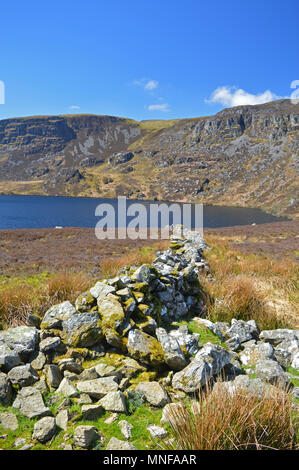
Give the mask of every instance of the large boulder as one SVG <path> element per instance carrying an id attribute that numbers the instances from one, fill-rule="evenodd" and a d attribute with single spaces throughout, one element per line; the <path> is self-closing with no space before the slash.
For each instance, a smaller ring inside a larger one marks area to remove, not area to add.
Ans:
<path id="1" fill-rule="evenodd" d="M 100 318 L 97 312 L 88 313 L 74 314 L 69 318 L 62 322 L 62 326 L 64 334 L 65 342 L 69 345 L 75 347 L 91 347 L 101 342 L 103 336 L 100 323 Z"/>
<path id="2" fill-rule="evenodd" d="M 51 417 L 44 417 L 35 423 L 33 433 L 31 438 L 36 439 L 42 443 L 44 443 L 48 441 L 54 436 L 56 429 L 56 425 L 55 418 Z"/>
<path id="3" fill-rule="evenodd" d="M 18 353 L 11 348 L 5 343 L 0 343 L 0 366 L 3 371 L 7 372 L 14 367 L 19 365 L 21 362 L 21 360 Z"/>
<path id="4" fill-rule="evenodd" d="M 23 326 L 12 328 L 7 329 L 1 334 L 2 340 L 6 343 L 8 347 L 15 351 L 20 357 L 23 362 L 27 361 L 29 357 L 35 350 L 37 346 L 39 339 L 39 335 L 38 331 L 35 327 Z M 1 343 L 1 337 L 0 340 Z"/>
<path id="5" fill-rule="evenodd" d="M 19 387 L 26 387 L 34 384 L 34 383 L 39 381 L 39 377 L 37 373 L 32 367 L 29 363 L 24 365 L 19 366 L 12 368 L 8 374 L 8 377 L 13 385 L 15 385 Z"/>
<path id="6" fill-rule="evenodd" d="M 282 387 L 286 387 L 289 383 L 288 378 L 286 374 L 280 364 L 276 361 L 269 359 L 260 359 L 256 365 L 255 372 L 257 376 L 266 381 L 272 384 L 277 385 Z"/>
<path id="7" fill-rule="evenodd" d="M 41 325 L 41 329 L 62 329 L 62 322 L 67 321 L 72 315 L 76 313 L 76 309 L 74 307 L 68 300 L 59 304 L 53 306 L 47 311 L 42 320 Z"/>
<path id="8" fill-rule="evenodd" d="M 13 407 L 18 409 L 23 415 L 29 418 L 39 418 L 51 415 L 50 409 L 45 406 L 41 393 L 36 389 L 30 386 L 29 387 L 25 387 L 21 389 L 12 405 Z"/>
<path id="9" fill-rule="evenodd" d="M 225 366 L 230 363 L 230 353 L 220 346 L 209 343 L 207 343 L 196 355 L 189 365 L 181 371 L 176 373 L 173 378 L 172 385 L 174 389 L 182 390 L 187 393 L 191 393 L 196 391 L 206 384 L 212 376 L 220 374 Z"/>
<path id="10" fill-rule="evenodd" d="M 127 348 L 130 355 L 135 359 L 154 368 L 158 368 L 162 367 L 165 363 L 164 353 L 161 345 L 157 339 L 137 329 L 134 329 L 129 332 L 128 339 Z"/>

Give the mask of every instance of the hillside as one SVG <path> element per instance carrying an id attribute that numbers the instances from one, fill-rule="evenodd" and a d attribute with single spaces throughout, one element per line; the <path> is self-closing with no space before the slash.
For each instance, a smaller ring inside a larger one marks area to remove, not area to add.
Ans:
<path id="1" fill-rule="evenodd" d="M 132 198 L 161 199 L 256 207 L 278 214 L 295 218 L 299 217 L 298 189 L 299 105 L 294 105 L 287 99 L 255 106 L 242 106 L 225 109 L 214 116 L 170 121 L 138 121 L 110 116 L 82 115 L 48 116 L 8 119 L 0 121 L 0 192 L 4 194 L 30 194 L 111 197 L 122 195 Z"/>

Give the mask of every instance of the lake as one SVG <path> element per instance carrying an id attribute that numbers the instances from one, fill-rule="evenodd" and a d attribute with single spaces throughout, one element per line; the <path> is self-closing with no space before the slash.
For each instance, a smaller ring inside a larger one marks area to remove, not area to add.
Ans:
<path id="1" fill-rule="evenodd" d="M 94 227 L 100 218 L 95 216 L 95 210 L 99 203 L 107 203 L 113 206 L 117 213 L 117 199 L 84 198 L 64 197 L 38 196 L 4 195 L 0 195 L 0 229 L 20 229 L 49 228 L 58 226 L 67 227 Z M 258 209 L 235 207 L 226 207 L 205 205 L 203 211 L 204 228 L 213 228 L 238 225 L 260 224 L 289 220 L 286 218 L 273 216 Z M 139 202 L 147 207 L 154 201 L 141 201 L 127 200 L 127 206 L 134 203 Z"/>

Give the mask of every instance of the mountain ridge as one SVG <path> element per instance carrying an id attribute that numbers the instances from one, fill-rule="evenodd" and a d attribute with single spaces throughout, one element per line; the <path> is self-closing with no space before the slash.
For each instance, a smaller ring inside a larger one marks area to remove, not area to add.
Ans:
<path id="1" fill-rule="evenodd" d="M 195 118 L 136 121 L 132 119 L 105 115 L 83 114 L 48 116 L 32 116 L 0 120 L 0 193 L 5 194 L 31 194 L 73 196 L 114 197 L 121 195 L 138 199 L 142 198 L 200 202 L 214 204 L 259 207 L 271 213 L 299 218 L 298 191 L 299 105 L 284 99 L 260 105 L 249 105 L 223 109 L 215 115 Z"/>

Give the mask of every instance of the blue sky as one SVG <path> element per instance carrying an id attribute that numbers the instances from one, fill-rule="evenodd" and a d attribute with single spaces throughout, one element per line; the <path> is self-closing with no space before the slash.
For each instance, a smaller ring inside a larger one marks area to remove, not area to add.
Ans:
<path id="1" fill-rule="evenodd" d="M 198 0 L 92 0 L 79 1 L 58 0 L 44 1 L 19 1 L 1 3 L 0 44 L 0 79 L 5 85 L 5 104 L 0 104 L 0 119 L 18 116 L 81 113 L 107 114 L 142 119 L 168 119 L 210 115 L 228 106 L 246 103 L 252 104 L 291 95 L 290 82 L 299 79 L 298 0 L 253 0 L 246 2 L 231 0 L 202 1 Z"/>

